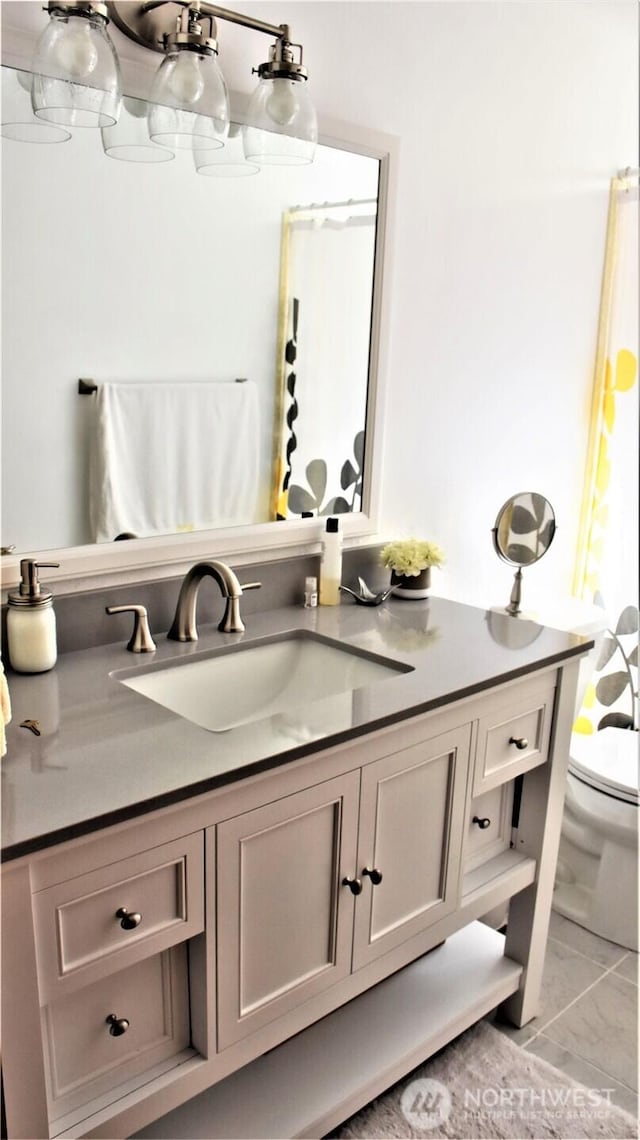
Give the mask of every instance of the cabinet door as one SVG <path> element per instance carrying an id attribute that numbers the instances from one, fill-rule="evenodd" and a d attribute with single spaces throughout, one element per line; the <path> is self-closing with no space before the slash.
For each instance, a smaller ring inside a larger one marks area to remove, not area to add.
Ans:
<path id="1" fill-rule="evenodd" d="M 219 1049 L 227 1047 L 350 974 L 354 895 L 338 884 L 354 867 L 356 850 L 359 772 L 351 772 L 224 822 L 217 826 Z"/>
<path id="2" fill-rule="evenodd" d="M 455 908 L 458 900 L 463 813 L 469 756 L 471 725 L 467 725 L 383 758 L 362 770 L 360 832 L 357 873 L 364 887 L 356 902 L 353 964 L 355 970 L 417 934 Z"/>

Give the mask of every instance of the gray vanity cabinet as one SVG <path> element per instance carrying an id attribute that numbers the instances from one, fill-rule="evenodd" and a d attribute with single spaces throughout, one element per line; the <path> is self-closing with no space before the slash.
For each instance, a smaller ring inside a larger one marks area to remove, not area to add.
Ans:
<path id="1" fill-rule="evenodd" d="M 321 1135 L 499 1003 L 518 1026 L 537 1013 L 578 665 L 568 661 L 402 721 L 128 821 L 10 861 L 3 871 L 3 1063 L 9 1137 L 73 1137 L 284 1136 Z M 477 920 L 510 903 L 507 938 Z M 512 815 L 514 778 L 521 784 L 517 820 Z M 384 1018 L 384 1041 L 374 1030 Z"/>

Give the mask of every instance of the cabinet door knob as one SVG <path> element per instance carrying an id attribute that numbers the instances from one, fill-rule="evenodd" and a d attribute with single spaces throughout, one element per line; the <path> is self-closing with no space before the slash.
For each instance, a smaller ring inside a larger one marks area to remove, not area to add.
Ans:
<path id="1" fill-rule="evenodd" d="M 344 877 L 342 881 L 342 885 L 348 886 L 353 895 L 359 895 L 363 889 L 361 880 L 357 878 Z"/>
<path id="2" fill-rule="evenodd" d="M 519 750 L 526 750 L 529 746 L 529 742 L 526 737 L 522 737 L 518 738 L 510 737 L 509 743 L 514 745 Z"/>
<path id="3" fill-rule="evenodd" d="M 382 882 L 383 877 L 382 872 L 377 869 L 370 869 L 366 866 L 362 871 L 362 875 L 370 878 L 373 885 L 377 885 Z"/>
<path id="4" fill-rule="evenodd" d="M 490 818 L 474 816 L 472 822 L 478 825 L 481 830 L 485 830 L 490 826 L 491 822 Z"/>
<path id="5" fill-rule="evenodd" d="M 109 1026 L 109 1031 L 110 1035 L 117 1037 L 126 1033 L 130 1025 L 129 1021 L 125 1018 L 118 1018 L 117 1015 L 112 1013 L 106 1018 L 106 1022 Z"/>
<path id="6" fill-rule="evenodd" d="M 116 912 L 115 917 L 121 920 L 120 925 L 125 930 L 131 930 L 136 928 L 142 921 L 142 915 L 137 912 L 130 912 L 124 907 L 120 907 Z"/>

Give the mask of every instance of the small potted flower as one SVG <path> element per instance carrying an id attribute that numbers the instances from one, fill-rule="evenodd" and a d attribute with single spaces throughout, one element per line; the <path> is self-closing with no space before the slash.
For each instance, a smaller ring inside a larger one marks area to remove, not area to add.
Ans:
<path id="1" fill-rule="evenodd" d="M 391 570 L 391 584 L 394 588 L 394 596 L 409 599 L 420 599 L 428 596 L 431 584 L 431 566 L 439 567 L 445 562 L 445 555 L 441 548 L 434 542 L 412 538 L 386 543 L 381 552 L 381 562 Z"/>

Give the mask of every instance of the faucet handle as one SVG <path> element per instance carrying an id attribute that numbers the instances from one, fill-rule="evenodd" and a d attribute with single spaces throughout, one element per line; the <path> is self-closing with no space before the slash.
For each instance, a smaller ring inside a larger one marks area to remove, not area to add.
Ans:
<path id="1" fill-rule="evenodd" d="M 146 607 L 139 604 L 126 604 L 128 605 L 106 606 L 105 611 L 109 615 L 119 613 L 130 612 L 134 613 L 134 626 L 132 635 L 127 645 L 127 650 L 136 653 L 155 651 L 156 647 L 150 632 Z"/>
<path id="2" fill-rule="evenodd" d="M 245 584 L 238 583 L 241 592 L 237 595 L 230 594 L 226 596 L 225 609 L 223 617 L 218 626 L 218 631 L 226 633 L 240 633 L 245 632 L 245 626 L 240 615 L 240 598 L 245 591 L 255 589 L 261 588 L 262 582 L 252 582 Z"/>

